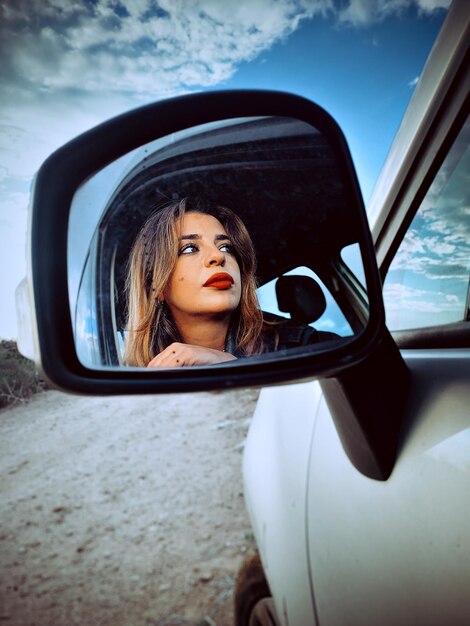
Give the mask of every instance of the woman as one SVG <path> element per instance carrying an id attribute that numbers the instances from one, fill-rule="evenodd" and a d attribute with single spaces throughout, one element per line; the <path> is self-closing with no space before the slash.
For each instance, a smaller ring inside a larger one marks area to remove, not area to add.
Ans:
<path id="1" fill-rule="evenodd" d="M 224 207 L 209 207 L 201 202 L 184 199 L 179 202 L 169 204 L 153 213 L 140 232 L 131 252 L 127 285 L 128 297 L 128 337 L 125 348 L 125 363 L 132 365 L 155 367 L 175 367 L 189 365 L 213 364 L 264 351 L 263 331 L 264 323 L 256 296 L 255 269 L 255 257 L 252 242 L 242 221 L 230 210 Z"/>
<path id="2" fill-rule="evenodd" d="M 128 336 L 126 341 L 124 360 L 127 365 L 155 367 L 176 367 L 196 365 L 208 365 L 275 350 L 288 345 L 300 345 L 310 341 L 315 332 L 312 328 L 274 316 L 263 316 L 257 300 L 255 273 L 255 254 L 249 234 L 240 218 L 228 208 L 209 205 L 186 199 L 171 203 L 153 213 L 147 221 L 137 237 L 131 253 L 127 283 L 128 303 Z"/>

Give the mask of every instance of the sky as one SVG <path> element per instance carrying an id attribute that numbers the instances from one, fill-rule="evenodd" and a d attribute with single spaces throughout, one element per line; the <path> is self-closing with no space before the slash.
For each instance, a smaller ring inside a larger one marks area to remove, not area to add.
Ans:
<path id="1" fill-rule="evenodd" d="M 28 200 L 32 177 L 47 156 L 70 139 L 117 114 L 160 99 L 203 90 L 247 88 L 275 89 L 296 93 L 313 100 L 331 113 L 343 129 L 352 153 L 366 203 L 451 0 L 211 0 L 4 0 L 0 6 L 1 95 L 0 100 L 0 280 L 2 299 L 0 310 L 0 338 L 17 338 L 14 290 L 26 272 L 25 254 Z"/>

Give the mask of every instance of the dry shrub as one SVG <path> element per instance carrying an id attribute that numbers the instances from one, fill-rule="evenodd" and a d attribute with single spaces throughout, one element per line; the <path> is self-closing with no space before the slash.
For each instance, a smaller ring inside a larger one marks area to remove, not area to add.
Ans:
<path id="1" fill-rule="evenodd" d="M 33 362 L 19 354 L 15 341 L 3 340 L 0 343 L 0 409 L 9 405 L 28 401 L 32 395 L 44 389 L 46 384 L 40 377 Z"/>

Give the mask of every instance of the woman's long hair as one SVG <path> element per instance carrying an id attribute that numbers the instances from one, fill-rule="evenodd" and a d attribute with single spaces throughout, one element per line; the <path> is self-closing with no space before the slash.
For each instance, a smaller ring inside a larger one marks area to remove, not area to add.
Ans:
<path id="1" fill-rule="evenodd" d="M 128 307 L 127 324 L 127 335 L 124 352 L 124 362 L 128 365 L 145 366 L 159 353 L 173 342 L 182 340 L 169 308 L 160 298 L 166 286 L 178 258 L 178 228 L 185 213 L 195 212 L 211 215 L 220 221 L 232 243 L 241 274 L 241 296 L 239 305 L 232 315 L 229 332 L 238 355 L 251 355 L 263 352 L 263 317 L 258 304 L 255 275 L 256 259 L 252 241 L 241 219 L 230 209 L 220 206 L 208 206 L 200 201 L 193 201 L 186 199 L 168 204 L 156 210 L 148 219 L 135 240 L 129 260 L 126 286 Z"/>

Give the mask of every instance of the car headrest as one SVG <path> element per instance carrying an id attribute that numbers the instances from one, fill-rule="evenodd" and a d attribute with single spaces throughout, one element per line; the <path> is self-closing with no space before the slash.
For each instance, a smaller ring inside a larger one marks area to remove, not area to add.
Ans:
<path id="1" fill-rule="evenodd" d="M 280 311 L 290 313 L 291 317 L 300 322 L 307 324 L 311 323 L 319 319 L 326 309 L 326 300 L 323 291 L 317 282 L 311 277 L 300 275 L 290 275 L 279 277 L 276 283 L 276 294 L 278 302 L 278 307 Z"/>

